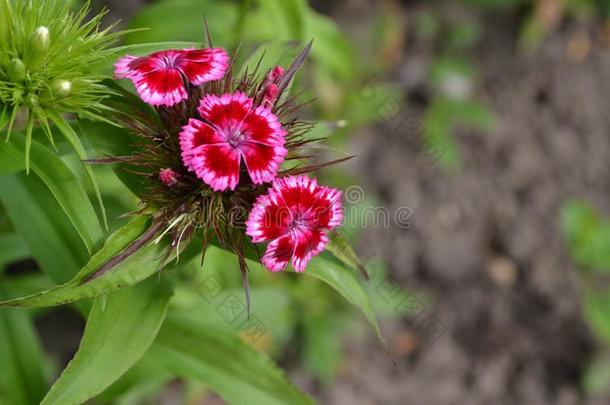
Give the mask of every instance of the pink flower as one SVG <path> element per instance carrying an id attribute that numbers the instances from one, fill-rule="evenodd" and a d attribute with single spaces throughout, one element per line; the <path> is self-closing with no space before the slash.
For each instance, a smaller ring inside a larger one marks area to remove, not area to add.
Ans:
<path id="1" fill-rule="evenodd" d="M 341 194 L 338 190 L 318 185 L 315 179 L 311 179 L 306 176 L 293 176 L 285 178 L 276 179 L 266 195 L 259 196 L 248 218 L 246 234 L 252 237 L 254 243 L 270 241 L 262 260 L 263 264 L 273 272 L 283 270 L 291 258 L 294 269 L 298 272 L 304 271 L 307 264 L 312 257 L 322 252 L 328 242 L 327 231 L 339 226 L 343 217 L 341 202 Z"/>
<path id="2" fill-rule="evenodd" d="M 128 55 L 121 58 L 115 65 L 115 75 L 117 79 L 126 78 L 131 79 L 142 100 L 152 105 L 160 105 L 171 106 L 180 102 L 188 97 L 187 88 L 187 81 L 195 85 L 200 85 L 209 81 L 221 79 L 224 75 L 228 68 L 229 57 L 225 50 L 218 48 L 196 50 L 192 49 L 160 51 L 144 57 L 137 57 Z"/>
<path id="3" fill-rule="evenodd" d="M 170 168 L 164 168 L 166 169 L 161 169 L 159 172 L 159 178 L 162 183 L 167 187 L 171 187 L 177 183 L 178 179 L 178 175 L 175 171 Z"/>
<path id="4" fill-rule="evenodd" d="M 198 111 L 203 120 L 190 119 L 179 134 L 183 164 L 217 192 L 228 189 L 234 190 L 239 181 L 241 162 L 242 158 L 253 183 L 259 184 L 273 180 L 288 151 L 284 147 L 286 131 L 282 127 L 277 117 L 267 108 L 263 106 L 253 107 L 253 100 L 240 92 L 219 96 L 208 94 L 202 99 Z"/>

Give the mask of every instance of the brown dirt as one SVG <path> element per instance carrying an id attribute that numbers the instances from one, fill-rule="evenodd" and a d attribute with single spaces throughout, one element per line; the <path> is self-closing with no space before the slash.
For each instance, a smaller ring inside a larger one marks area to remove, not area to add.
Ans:
<path id="1" fill-rule="evenodd" d="M 573 23 L 562 25 L 531 57 L 517 54 L 513 21 L 490 17 L 485 25 L 482 43 L 471 53 L 482 75 L 476 96 L 496 111 L 497 124 L 489 133 L 460 130 L 456 136 L 462 152 L 464 167 L 451 176 L 429 163 L 427 156 L 406 144 L 388 122 L 360 131 L 352 144 L 359 157 L 355 165 L 365 182 L 365 191 L 379 195 L 389 210 L 402 206 L 412 207 L 416 228 L 369 229 L 361 249 L 383 257 L 403 287 L 427 292 L 433 299 L 429 309 L 445 328 L 443 335 L 429 345 L 417 345 L 417 334 L 408 320 L 386 322 L 383 327 L 392 347 L 400 353 L 398 368 L 391 365 L 372 337 L 367 345 L 350 342 L 350 362 L 337 383 L 322 394 L 323 404 L 553 404 L 610 403 L 610 398 L 587 398 L 580 388 L 581 379 L 595 348 L 593 338 L 582 318 L 580 289 L 576 269 L 571 263 L 558 227 L 558 210 L 569 198 L 584 197 L 610 213 L 610 136 L 610 115 L 607 111 L 610 99 L 610 52 L 595 41 L 595 29 Z M 410 43 L 407 54 L 393 73 L 405 87 L 403 117 L 419 120 L 426 105 L 426 84 L 420 71 L 426 71 L 431 49 Z M 343 2 L 330 9 L 333 17 L 356 13 L 354 19 L 365 18 L 368 6 L 361 1 Z M 581 57 L 573 38 L 583 34 L 591 37 L 592 48 L 579 63 L 568 55 Z"/>

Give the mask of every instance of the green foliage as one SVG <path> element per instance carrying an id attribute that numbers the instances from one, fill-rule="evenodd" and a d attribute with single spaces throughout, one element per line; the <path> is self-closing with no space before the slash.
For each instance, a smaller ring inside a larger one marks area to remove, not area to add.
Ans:
<path id="1" fill-rule="evenodd" d="M 610 219 L 601 216 L 599 212 L 589 203 L 583 200 L 572 200 L 563 205 L 560 212 L 560 227 L 572 259 L 581 270 L 584 289 L 583 309 L 584 317 L 598 341 L 607 349 L 610 345 L 610 290 L 604 282 L 600 282 L 600 277 L 606 276 L 610 268 Z M 583 379 L 584 388 L 589 392 L 595 394 L 607 392 L 607 388 L 610 381 L 610 371 L 607 360 L 607 353 L 603 351 L 597 355 Z"/>
<path id="2" fill-rule="evenodd" d="M 595 208 L 585 201 L 574 200 L 568 203 L 563 206 L 561 212 L 561 229 L 567 241 L 569 250 L 572 257 L 578 266 L 588 271 L 598 273 L 608 273 L 610 270 L 610 220 L 602 217 Z"/>
<path id="3" fill-rule="evenodd" d="M 2 364 L 2 371 L 0 375 L 0 391 L 5 399 L 12 405 L 28 405 L 38 403 L 42 398 L 46 390 L 45 377 L 40 365 L 43 361 L 43 351 L 35 331 L 31 315 L 25 311 L 12 310 L 8 311 L 0 311 L 0 364 Z M 5 289 L 2 285 L 3 280 L 0 278 L 0 297 L 6 298 Z"/>
<path id="4" fill-rule="evenodd" d="M 7 214 L 15 229 L 23 240 L 29 251 L 43 271 L 57 283 L 63 283 L 70 279 L 87 260 L 87 252 L 84 245 L 75 230 L 65 218 L 61 208 L 42 181 L 30 175 L 20 174 L 0 177 L 0 201 L 6 210 Z"/>
<path id="5" fill-rule="evenodd" d="M 171 317 L 166 321 L 150 353 L 156 361 L 177 375 L 203 381 L 229 403 L 234 405 L 313 404 L 311 400 L 292 385 L 281 370 L 272 365 L 267 358 L 245 344 L 232 333 L 210 327 L 192 320 L 183 321 L 178 317 Z"/>
<path id="6" fill-rule="evenodd" d="M 78 352 L 43 400 L 41 404 L 80 404 L 100 393 L 118 379 L 144 355 L 155 338 L 164 319 L 171 294 L 171 290 L 166 283 L 151 279 L 133 288 L 115 292 L 95 301 L 88 317 L 87 324 Z"/>
<path id="7" fill-rule="evenodd" d="M 584 310 L 585 316 L 595 335 L 598 339 L 607 345 L 610 345 L 610 291 L 607 289 L 597 289 L 591 288 L 585 291 L 584 304 Z"/>
<path id="8" fill-rule="evenodd" d="M 159 0 L 141 9 L 135 17 L 131 19 L 129 26 L 133 28 L 145 28 L 147 29 L 129 33 L 125 37 L 125 43 L 131 44 L 154 43 L 164 41 L 191 41 L 200 43 L 204 42 L 203 29 L 204 15 L 207 20 L 211 36 L 217 44 L 230 45 L 234 39 L 234 33 L 232 29 L 235 25 L 237 20 L 237 6 L 233 3 L 224 1 L 202 0 Z"/>
<path id="9" fill-rule="evenodd" d="M 42 307 L 60 305 L 76 301 L 80 299 L 100 296 L 116 290 L 130 286 L 147 278 L 158 270 L 162 263 L 166 246 L 163 242 L 150 244 L 140 249 L 115 267 L 97 278 L 88 280 L 100 267 L 120 253 L 137 238 L 142 235 L 149 225 L 148 217 L 137 217 L 136 218 L 108 237 L 103 247 L 93 255 L 87 264 L 68 282 L 49 290 L 40 292 L 27 297 L 18 298 L 0 303 L 0 306 L 33 307 Z"/>
<path id="10" fill-rule="evenodd" d="M 447 172 L 456 172 L 462 165 L 459 145 L 455 138 L 456 130 L 462 128 L 484 132 L 492 130 L 494 126 L 494 112 L 476 99 L 475 91 L 479 77 L 478 72 L 471 57 L 464 55 L 465 51 L 477 44 L 481 36 L 478 20 L 452 21 L 437 13 L 422 13 L 416 20 L 416 33 L 426 40 L 432 41 L 439 50 L 430 66 L 429 85 L 432 90 L 432 99 L 424 114 L 422 125 L 424 132 L 421 142 L 428 155 Z"/>
<path id="11" fill-rule="evenodd" d="M 462 125 L 476 130 L 485 131 L 492 127 L 494 120 L 492 112 L 483 105 L 473 101 L 454 100 L 449 98 L 439 98 L 432 103 L 425 115 L 423 123 L 424 127 L 424 145 L 434 157 L 440 149 L 442 152 L 438 154 L 440 166 L 449 172 L 457 170 L 461 167 L 461 160 L 459 148 L 453 137 L 453 131 L 457 126 Z"/>
<path id="12" fill-rule="evenodd" d="M 47 148 L 34 141 L 30 146 L 33 159 L 31 163 L 32 170 L 47 186 L 70 220 L 81 237 L 87 249 L 91 252 L 102 242 L 103 234 L 96 213 L 85 191 L 73 173 L 57 155 Z M 0 160 L 6 156 L 8 160 L 18 160 L 22 159 L 25 146 L 24 140 L 20 137 L 15 137 L 9 142 L 0 143 Z"/>
<path id="13" fill-rule="evenodd" d="M 593 395 L 598 395 L 602 396 L 610 393 L 610 353 L 606 350 L 596 356 L 585 373 L 583 380 L 583 386 L 586 393 Z"/>
<path id="14" fill-rule="evenodd" d="M 31 143 L 31 131 L 35 121 L 39 122 L 44 132 L 53 143 L 53 136 L 49 123 L 51 119 L 57 122 L 58 113 L 76 113 L 101 118 L 102 111 L 107 110 L 102 102 L 111 92 L 99 83 L 104 77 L 93 72 L 112 52 L 108 47 L 121 33 L 110 33 L 110 29 L 97 30 L 102 14 L 87 20 L 88 8 L 84 7 L 72 13 L 70 2 L 47 0 L 33 1 L 21 0 L 14 1 L 2 0 L 0 4 L 0 88 L 0 110 L 4 118 L 0 120 L 0 131 L 6 125 L 10 136 L 17 117 L 22 107 L 27 110 L 26 137 L 27 144 Z M 25 165 L 29 169 L 29 148 L 25 147 Z"/>

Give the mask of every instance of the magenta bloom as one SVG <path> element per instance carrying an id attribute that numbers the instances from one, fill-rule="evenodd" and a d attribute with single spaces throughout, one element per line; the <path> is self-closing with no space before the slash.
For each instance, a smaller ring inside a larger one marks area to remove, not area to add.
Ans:
<path id="1" fill-rule="evenodd" d="M 254 107 L 252 99 L 240 92 L 225 94 L 221 96 L 207 95 L 201 100 L 198 110 L 204 121 L 191 118 L 179 134 L 183 164 L 217 192 L 228 189 L 234 190 L 239 181 L 241 162 L 242 158 L 253 183 L 260 184 L 273 180 L 288 151 L 284 147 L 286 131 L 282 127 L 277 117 L 267 108 L 263 106 Z"/>
<path id="2" fill-rule="evenodd" d="M 273 272 L 283 270 L 291 258 L 294 269 L 298 272 L 304 271 L 307 264 L 312 257 L 322 252 L 328 242 L 327 231 L 337 227 L 341 224 L 343 216 L 341 204 L 341 192 L 335 189 L 317 185 L 316 179 L 311 179 L 306 176 L 295 176 L 276 179 L 266 195 L 259 196 L 248 218 L 246 234 L 252 237 L 254 243 L 270 241 L 262 260 L 263 264 Z"/>
<path id="3" fill-rule="evenodd" d="M 196 50 L 192 49 L 160 51 L 144 57 L 137 57 L 128 55 L 121 58 L 115 65 L 115 75 L 117 79 L 126 78 L 131 79 L 142 100 L 152 105 L 160 105 L 171 106 L 180 102 L 188 97 L 187 89 L 188 81 L 194 85 L 200 85 L 209 81 L 221 79 L 224 75 L 228 68 L 229 57 L 225 50 L 218 48 Z"/>

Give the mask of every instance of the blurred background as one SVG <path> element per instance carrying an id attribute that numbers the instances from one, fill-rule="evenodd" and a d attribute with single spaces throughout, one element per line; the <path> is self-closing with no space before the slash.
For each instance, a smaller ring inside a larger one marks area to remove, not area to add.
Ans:
<path id="1" fill-rule="evenodd" d="M 285 64 L 312 38 L 313 50 L 298 83 L 306 98 L 314 98 L 304 116 L 320 122 L 314 133 L 329 138 L 318 148 L 334 158 L 345 150 L 357 157 L 320 175 L 325 182 L 344 189 L 347 218 L 344 233 L 366 261 L 372 277 L 366 287 L 379 319 L 395 365 L 360 315 L 331 290 L 313 279 L 253 275 L 253 314 L 261 319 L 263 333 L 244 337 L 250 344 L 272 355 L 296 384 L 323 404 L 353 405 L 456 404 L 610 404 L 610 0 L 341 0 L 218 0 L 93 0 L 94 10 L 108 9 L 107 25 L 120 19 L 119 29 L 150 28 L 125 35 L 124 44 L 181 40 L 203 42 L 203 15 L 207 18 L 214 45 L 234 50 L 241 44 L 237 63 L 249 64 L 266 49 L 266 64 Z M 98 403 L 143 404 L 223 404 L 199 383 L 174 380 L 168 376 L 133 372 L 99 399 Z M 71 309 L 63 308 L 35 313 L 35 324 L 52 371 L 65 364 L 77 349 L 85 321 Z M 227 272 L 227 254 L 211 249 L 200 277 L 204 290 L 211 276 L 241 296 L 238 271 Z M 134 203 L 128 196 L 118 201 L 115 193 L 107 197 L 110 215 L 117 216 Z M 230 328 L 211 302 L 194 314 Z M 185 290 L 173 305 L 191 306 L 194 298 Z M 102 191 L 116 183 L 109 179 Z"/>

